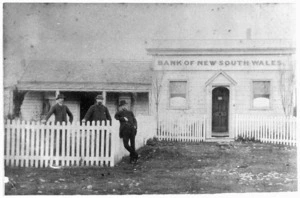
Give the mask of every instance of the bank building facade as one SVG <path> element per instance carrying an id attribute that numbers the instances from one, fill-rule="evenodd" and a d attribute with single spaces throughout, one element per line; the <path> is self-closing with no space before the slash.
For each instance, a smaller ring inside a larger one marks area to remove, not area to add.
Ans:
<path id="1" fill-rule="evenodd" d="M 235 116 L 239 114 L 256 116 L 282 116 L 287 115 L 287 111 L 292 111 L 291 105 L 287 101 L 291 101 L 295 94 L 294 89 L 292 85 L 295 78 L 294 68 L 295 62 L 295 48 L 290 40 L 249 40 L 176 40 L 154 41 L 151 46 L 147 50 L 148 54 L 152 56 L 153 60 L 152 108 L 153 112 L 157 111 L 159 117 L 176 117 L 183 119 L 190 116 L 197 117 L 206 117 L 207 121 L 207 132 L 205 138 L 223 137 L 234 138 L 234 122 Z"/>
<path id="2" fill-rule="evenodd" d="M 296 105 L 293 101 L 295 94 L 295 49 L 294 42 L 287 40 L 257 40 L 247 39 L 245 40 L 155 40 L 145 49 L 149 56 L 149 60 L 101 61 L 60 61 L 38 60 L 29 61 L 27 65 L 26 70 L 16 86 L 9 89 L 4 89 L 5 102 L 5 114 L 14 113 L 22 120 L 29 121 L 40 121 L 47 113 L 51 106 L 55 104 L 55 96 L 59 93 L 63 93 L 67 98 L 65 103 L 73 113 L 75 122 L 81 121 L 89 107 L 94 103 L 95 95 L 103 94 L 105 104 L 113 116 L 117 110 L 119 101 L 125 99 L 136 116 L 151 116 L 158 121 L 165 118 L 184 119 L 194 118 L 199 119 L 204 117 L 206 121 L 205 132 L 205 140 L 216 137 L 223 137 L 234 138 L 236 115 L 263 116 L 285 116 L 292 115 Z M 39 69 L 43 65 L 43 70 Z"/>

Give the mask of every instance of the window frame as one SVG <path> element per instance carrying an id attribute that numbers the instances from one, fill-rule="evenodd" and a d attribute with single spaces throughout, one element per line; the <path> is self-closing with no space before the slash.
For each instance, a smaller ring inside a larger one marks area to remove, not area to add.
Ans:
<path id="1" fill-rule="evenodd" d="M 273 96 L 272 91 L 273 93 L 273 83 L 271 79 L 253 79 L 255 80 L 251 80 L 251 94 L 250 109 L 253 110 L 272 110 L 272 106 Z M 270 84 L 269 91 L 270 89 L 269 98 L 269 107 L 254 107 L 253 101 L 254 99 L 254 82 L 261 82 L 261 81 L 265 82 L 269 82 Z"/>
<path id="2" fill-rule="evenodd" d="M 189 83 L 188 79 L 169 79 L 168 82 L 168 109 L 175 110 L 185 110 L 189 109 Z M 186 104 L 185 106 L 175 107 L 171 106 L 171 82 L 186 82 Z"/>

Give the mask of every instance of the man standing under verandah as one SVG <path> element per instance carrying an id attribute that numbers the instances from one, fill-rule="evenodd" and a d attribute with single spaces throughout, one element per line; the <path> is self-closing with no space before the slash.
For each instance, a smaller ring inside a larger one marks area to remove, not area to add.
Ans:
<path id="1" fill-rule="evenodd" d="M 82 121 L 82 123 L 84 123 L 89 120 L 91 119 L 91 121 L 96 121 L 94 122 L 100 121 L 100 125 L 102 121 L 105 121 L 105 125 L 106 123 L 106 121 L 109 120 L 111 124 L 111 120 L 112 120 L 109 112 L 106 106 L 103 105 L 103 100 L 104 100 L 102 95 L 97 95 L 95 99 L 96 101 L 96 103 L 89 108 L 87 112 Z"/>
<path id="2" fill-rule="evenodd" d="M 69 122 L 71 122 L 72 124 L 73 119 L 73 115 L 67 106 L 63 104 L 64 102 L 65 96 L 62 94 L 58 94 L 58 95 L 56 98 L 56 103 L 55 105 L 51 107 L 50 111 L 47 113 L 46 118 L 42 120 L 42 123 L 46 123 L 47 121 L 51 116 L 53 113 L 55 116 L 55 124 L 62 124 L 64 121 L 67 125 L 67 114 L 69 117 Z M 62 130 L 60 130 L 59 133 L 59 155 L 61 155 L 62 151 Z M 57 165 L 52 165 L 55 166 Z"/>
<path id="3" fill-rule="evenodd" d="M 52 106 L 50 110 L 47 114 L 45 119 L 42 120 L 42 123 L 46 123 L 47 121 L 51 116 L 53 113 L 55 116 L 55 124 L 59 123 L 60 125 L 63 122 L 67 123 L 67 114 L 69 117 L 69 122 L 71 122 L 72 124 L 73 119 L 73 115 L 67 106 L 63 104 L 64 102 L 65 96 L 62 94 L 58 94 L 57 98 L 56 96 L 56 101 L 57 103 L 53 106 Z"/>

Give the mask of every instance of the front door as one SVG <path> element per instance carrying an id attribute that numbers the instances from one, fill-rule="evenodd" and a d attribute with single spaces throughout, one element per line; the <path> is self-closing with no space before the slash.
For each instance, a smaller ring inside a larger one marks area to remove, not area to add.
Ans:
<path id="1" fill-rule="evenodd" d="M 217 87 L 213 89 L 212 94 L 212 132 L 228 132 L 228 122 L 229 102 L 229 91 L 227 88 L 223 87 Z"/>

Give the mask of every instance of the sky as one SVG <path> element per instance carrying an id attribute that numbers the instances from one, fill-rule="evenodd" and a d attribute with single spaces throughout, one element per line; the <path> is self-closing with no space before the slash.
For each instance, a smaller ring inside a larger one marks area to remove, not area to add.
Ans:
<path id="1" fill-rule="evenodd" d="M 172 4 L 132 4 L 77 3 L 73 4 L 67 3 L 50 4 L 44 3 L 15 3 L 11 4 L 5 3 L 3 10 L 3 28 L 4 38 L 3 42 L 4 62 L 4 85 L 9 86 L 15 84 L 22 74 L 27 63 L 33 59 L 75 60 L 94 59 L 126 59 L 151 60 L 151 56 L 147 54 L 146 49 L 154 39 L 246 39 L 246 31 L 251 28 L 251 39 L 295 39 L 295 22 L 295 6 L 291 4 Z"/>

